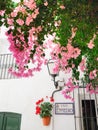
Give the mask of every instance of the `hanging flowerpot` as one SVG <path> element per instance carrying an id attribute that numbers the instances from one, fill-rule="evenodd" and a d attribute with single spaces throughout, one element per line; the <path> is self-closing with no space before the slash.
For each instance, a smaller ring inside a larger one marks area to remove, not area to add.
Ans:
<path id="1" fill-rule="evenodd" d="M 48 126 L 50 124 L 51 118 L 52 117 L 50 117 L 46 116 L 48 117 L 44 117 L 42 118 L 43 124 L 44 126 Z"/>

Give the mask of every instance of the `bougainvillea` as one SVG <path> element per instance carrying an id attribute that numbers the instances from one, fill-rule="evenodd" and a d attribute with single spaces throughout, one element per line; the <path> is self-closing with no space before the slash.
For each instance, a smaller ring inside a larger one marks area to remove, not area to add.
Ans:
<path id="1" fill-rule="evenodd" d="M 50 49 L 50 58 L 56 60 L 55 71 L 62 70 L 69 73 L 72 72 L 71 80 L 73 84 L 77 86 L 77 82 L 81 79 L 80 72 L 84 72 L 83 79 L 87 85 L 87 90 L 91 90 L 91 89 L 95 90 L 98 86 L 98 14 L 98 10 L 97 1 L 85 0 L 78 1 L 76 0 L 62 0 L 64 1 L 58 0 L 22 0 L 18 3 L 15 3 L 10 0 L 7 0 L 5 5 L 3 1 L 4 6 L 0 6 L 1 9 L 0 14 L 0 26 L 4 25 L 9 29 L 6 33 L 10 44 L 9 48 L 16 60 L 16 68 L 18 69 L 12 70 L 10 67 L 9 71 L 15 75 L 19 77 L 28 77 L 33 75 L 35 71 L 40 71 L 42 64 L 46 64 L 48 59 L 47 58 L 45 52 L 46 49 Z M 66 85 L 70 88 L 67 82 Z"/>

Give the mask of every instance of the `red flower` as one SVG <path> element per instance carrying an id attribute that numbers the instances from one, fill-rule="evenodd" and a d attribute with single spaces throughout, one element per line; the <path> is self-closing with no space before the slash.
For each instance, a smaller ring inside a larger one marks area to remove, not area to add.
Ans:
<path id="1" fill-rule="evenodd" d="M 39 99 L 36 103 L 36 105 L 39 105 L 40 104 L 40 100 Z"/>
<path id="2" fill-rule="evenodd" d="M 41 110 L 39 106 L 36 106 L 36 114 L 40 114 L 40 112 Z"/>
<path id="3" fill-rule="evenodd" d="M 40 101 L 40 103 L 44 101 L 43 97 Z"/>
<path id="4" fill-rule="evenodd" d="M 50 97 L 46 96 L 46 100 L 43 98 L 42 98 L 36 102 L 36 109 L 35 114 L 40 116 L 41 117 L 47 116 L 47 113 L 50 117 L 52 115 L 51 112 L 53 106 L 52 105 L 54 101 L 53 97 Z M 47 110 L 48 109 L 50 110 Z M 48 111 L 49 111 L 49 112 L 48 113 Z"/>
<path id="5" fill-rule="evenodd" d="M 37 101 L 36 104 L 37 105 L 38 105 L 42 102 L 44 101 L 43 97 L 42 99 Z"/>
<path id="6" fill-rule="evenodd" d="M 53 97 L 50 97 L 50 101 L 53 102 L 54 102 L 54 101 Z"/>

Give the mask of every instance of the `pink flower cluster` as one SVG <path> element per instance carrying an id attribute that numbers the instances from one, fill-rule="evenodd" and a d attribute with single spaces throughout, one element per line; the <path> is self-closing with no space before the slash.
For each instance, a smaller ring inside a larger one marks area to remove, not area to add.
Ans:
<path id="1" fill-rule="evenodd" d="M 95 90 L 92 84 L 93 83 L 88 83 L 86 86 L 86 91 L 90 93 L 91 94 L 98 94 L 98 86 L 96 86 Z"/>
<path id="2" fill-rule="evenodd" d="M 81 71 L 84 72 L 86 69 L 86 58 L 83 58 L 79 65 Z"/>
<path id="3" fill-rule="evenodd" d="M 7 23 L 10 25 L 14 25 L 16 23 L 20 26 L 24 25 L 24 24 L 28 26 L 29 26 L 32 21 L 33 23 L 33 21 L 37 16 L 39 14 L 39 10 L 36 5 L 36 2 L 34 0 L 30 0 L 28 1 L 24 0 L 22 7 L 20 4 L 11 12 L 10 16 L 7 20 Z M 20 19 L 19 17 L 20 14 Z M 17 21 L 16 19 L 17 16 Z M 32 14 L 31 12 L 32 10 Z M 22 15 L 22 19 L 21 17 Z"/>
<path id="4" fill-rule="evenodd" d="M 13 70 L 10 68 L 9 70 L 12 74 L 17 76 L 18 77 L 25 77 L 32 76 L 34 72 L 42 70 L 41 69 L 41 67 L 43 63 L 46 63 L 46 61 L 44 57 L 44 54 L 42 46 L 39 45 L 36 41 L 36 37 L 35 37 L 32 35 L 33 38 L 31 38 L 31 33 L 29 39 L 29 44 L 27 47 L 27 43 L 24 41 L 23 40 L 24 43 L 22 47 L 21 46 L 20 40 L 19 42 L 18 40 L 16 45 L 13 40 L 15 37 L 10 33 L 11 34 L 6 33 L 7 36 L 8 34 L 8 39 L 10 43 L 10 45 L 9 49 L 12 53 L 13 51 L 13 55 L 16 60 L 17 68 L 18 68 L 17 70 Z M 36 45 L 36 51 L 32 58 L 31 54 L 31 50 L 33 50 L 35 45 Z M 25 39 L 21 36 L 18 36 L 22 39 Z M 23 50 L 19 49 L 22 48 L 23 48 Z M 32 65 L 29 64 L 32 63 Z M 30 31 L 32 32 L 31 29 Z"/>
<path id="5" fill-rule="evenodd" d="M 97 74 L 98 70 L 94 70 L 92 71 L 91 71 L 89 75 L 89 79 L 91 79 L 91 80 L 97 77 Z"/>
<path id="6" fill-rule="evenodd" d="M 71 67 L 69 66 L 68 61 L 71 59 L 77 59 L 80 54 L 81 54 L 81 50 L 77 47 L 73 47 L 71 43 L 72 43 L 72 39 L 74 38 L 76 33 L 76 29 L 73 29 L 72 27 L 72 36 L 68 39 L 68 43 L 67 44 L 65 47 L 58 43 L 59 44 L 55 44 L 55 45 L 52 49 L 51 54 L 51 58 L 56 60 L 57 66 L 56 65 L 57 71 L 59 66 L 62 70 L 64 70 L 65 72 L 66 68 L 69 73 L 72 69 L 73 67 L 74 69 L 75 65 L 73 63 Z M 53 41 L 55 39 L 51 40 Z M 50 42 L 52 43 L 54 42 Z"/>
<path id="7" fill-rule="evenodd" d="M 45 55 L 45 49 L 50 49 L 50 55 L 51 59 L 56 60 L 55 66 L 53 71 L 55 73 L 59 71 L 61 68 L 64 72 L 69 73 L 74 69 L 76 69 L 75 62 L 72 60 L 76 61 L 79 56 L 82 55 L 82 51 L 80 48 L 76 47 L 72 44 L 74 38 L 76 34 L 77 28 L 72 26 L 71 35 L 66 46 L 62 46 L 59 42 L 55 43 L 55 41 L 58 41 L 58 36 L 57 38 L 56 33 L 51 34 L 53 35 L 47 34 L 46 33 L 45 40 L 46 41 L 41 41 L 44 43 L 38 43 L 39 39 L 38 38 L 38 34 L 43 31 L 43 27 L 38 25 L 37 27 L 35 24 L 35 20 L 39 14 L 39 9 L 36 4 L 35 0 L 23 0 L 22 4 L 21 1 L 16 8 L 10 13 L 8 19 L 7 17 L 7 22 L 9 31 L 6 34 L 8 38 L 8 40 L 10 44 L 9 50 L 12 52 L 14 57 L 15 57 L 17 67 L 16 71 L 11 68 L 9 70 L 12 74 L 17 76 L 18 77 L 25 77 L 32 76 L 36 71 L 40 71 L 42 66 L 42 64 L 46 64 L 47 62 Z M 68 79 L 70 80 L 65 84 L 66 88 L 62 93 L 64 97 L 73 100 L 70 95 L 70 94 L 74 89 L 78 87 L 74 85 L 72 79 Z M 86 58 L 82 56 L 82 60 L 80 62 L 79 66 L 81 71 L 83 72 L 87 71 L 86 64 Z M 89 49 L 89 50 L 95 48 L 94 41 L 96 37 L 96 36 L 94 33 L 93 37 L 87 45 Z M 89 75 L 89 79 L 92 80 L 96 78 L 98 70 L 97 71 L 96 69 L 91 71 L 88 75 Z M 57 19 L 54 23 L 55 28 L 61 27 L 60 26 L 62 21 Z M 89 90 L 93 87 L 91 83 L 87 85 L 87 90 Z M 46 1 L 42 4 L 45 6 L 46 9 L 49 4 L 48 1 Z M 59 5 L 59 9 L 64 10 L 66 7 L 62 4 L 63 5 Z M 4 16 L 5 11 L 0 11 L 0 16 Z M 9 33 L 10 29 L 12 31 Z M 96 59 L 98 62 L 98 57 Z"/>
<path id="8" fill-rule="evenodd" d="M 95 33 L 93 36 L 93 37 L 88 44 L 88 48 L 90 49 L 94 49 L 92 48 L 96 45 L 94 45 L 94 41 L 96 37 Z"/>
<path id="9" fill-rule="evenodd" d="M 62 93 L 66 99 L 70 99 L 70 100 L 74 101 L 74 99 L 71 94 L 71 92 L 73 92 L 75 88 L 76 88 L 80 87 L 78 85 L 74 85 L 72 79 L 73 78 L 69 78 L 68 82 L 64 85 L 67 86 L 65 88 L 62 92 Z"/>
<path id="10" fill-rule="evenodd" d="M 42 31 L 42 27 L 40 26 L 37 27 L 33 26 L 33 22 L 36 18 L 39 13 L 39 9 L 37 8 L 36 3 L 34 0 L 28 0 L 30 1 L 24 0 L 21 7 L 21 4 L 18 4 L 18 5 L 11 13 L 7 19 L 7 22 L 9 26 L 9 30 L 12 30 L 11 33 L 6 33 L 8 40 L 10 44 L 9 50 L 13 53 L 13 57 L 14 56 L 16 60 L 17 68 L 18 69 L 14 70 L 11 67 L 9 70 L 10 72 L 18 77 L 25 77 L 32 76 L 35 71 L 40 71 L 43 63 L 46 63 L 46 61 L 44 57 L 44 51 L 43 46 L 38 43 L 37 40 L 37 34 L 41 32 L 39 31 Z M 27 32 L 28 34 L 28 38 L 27 36 L 28 43 L 25 39 L 26 35 L 25 37 L 24 31 L 27 26 L 28 30 Z M 17 23 L 17 27 L 16 29 L 17 33 L 16 37 L 14 34 L 13 36 L 14 25 L 16 25 Z M 30 24 L 32 23 L 32 25 L 30 28 Z M 22 27 L 26 26 L 25 27 L 25 28 Z"/>
<path id="11" fill-rule="evenodd" d="M 4 10 L 0 10 L 0 16 L 3 16 L 5 12 Z"/>

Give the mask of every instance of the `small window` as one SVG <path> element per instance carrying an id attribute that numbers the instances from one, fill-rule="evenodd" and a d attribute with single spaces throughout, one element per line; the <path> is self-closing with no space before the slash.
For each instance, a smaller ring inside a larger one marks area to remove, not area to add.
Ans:
<path id="1" fill-rule="evenodd" d="M 20 130 L 21 120 L 21 114 L 13 113 L 5 112 L 1 112 L 0 115 L 0 130 Z"/>
<path id="2" fill-rule="evenodd" d="M 95 100 L 82 100 L 82 106 L 83 120 L 84 130 L 98 130 L 97 121 L 96 113 L 95 104 Z"/>

